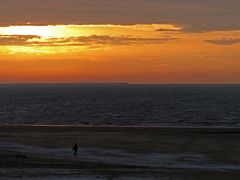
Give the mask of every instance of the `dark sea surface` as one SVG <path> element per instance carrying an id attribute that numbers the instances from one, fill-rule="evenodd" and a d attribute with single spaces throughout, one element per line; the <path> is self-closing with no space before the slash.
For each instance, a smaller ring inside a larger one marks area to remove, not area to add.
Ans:
<path id="1" fill-rule="evenodd" d="M 223 126 L 240 127 L 240 85 L 129 85 L 125 84 L 105 85 L 71 84 L 41 84 L 23 85 L 0 85 L 0 125 L 4 125 L 9 124 L 14 125 L 18 124 L 43 125 L 142 125 L 175 126 Z"/>

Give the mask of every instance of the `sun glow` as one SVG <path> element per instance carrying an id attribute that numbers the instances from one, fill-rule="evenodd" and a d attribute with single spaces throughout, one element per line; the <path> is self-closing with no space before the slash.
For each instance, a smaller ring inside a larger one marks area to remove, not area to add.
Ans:
<path id="1" fill-rule="evenodd" d="M 5 35 L 33 35 L 40 36 L 44 38 L 54 37 L 54 33 L 53 29 L 48 26 L 11 26 L 4 28 L 0 30 L 0 34 Z"/>
<path id="2" fill-rule="evenodd" d="M 102 24 L 104 25 L 93 25 L 89 24 L 89 25 L 34 25 L 8 26 L 0 27 L 0 51 L 6 51 L 11 54 L 20 53 L 45 54 L 50 54 L 62 52 L 66 52 L 72 50 L 82 50 L 88 48 L 94 49 L 104 46 L 104 49 L 109 48 L 109 45 L 128 44 L 132 41 L 133 44 L 140 40 L 145 41 L 150 41 L 160 37 L 160 42 L 161 40 L 160 34 L 165 33 L 157 30 L 167 30 L 171 31 L 176 30 L 176 31 L 181 30 L 181 27 L 169 24 L 146 24 L 124 25 Z M 167 38 L 165 35 L 162 36 L 163 40 Z"/>
<path id="3" fill-rule="evenodd" d="M 130 25 L 117 25 L 107 24 L 105 25 L 56 25 L 36 26 L 32 25 L 14 26 L 0 27 L 0 35 L 9 35 L 7 36 L 16 35 L 34 35 L 39 36 L 43 38 L 60 37 L 75 37 L 79 36 L 98 35 L 108 35 L 109 33 L 112 35 L 125 35 L 128 33 L 133 34 L 131 33 L 136 33 L 137 35 L 145 33 L 149 34 L 149 31 L 153 31 L 153 32 L 160 29 L 169 30 L 181 30 L 181 27 L 169 24 L 154 24 L 146 25 L 142 24 Z"/>

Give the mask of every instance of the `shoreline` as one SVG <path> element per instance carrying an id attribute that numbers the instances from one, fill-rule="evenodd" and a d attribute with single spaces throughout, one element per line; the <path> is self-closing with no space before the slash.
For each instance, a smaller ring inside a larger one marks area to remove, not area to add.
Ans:
<path id="1" fill-rule="evenodd" d="M 130 126 L 132 125 L 127 126 L 121 125 L 0 125 L 0 131 L 6 129 L 4 130 L 8 130 L 29 129 L 33 129 L 35 130 L 40 129 L 44 130 L 45 129 L 66 130 L 72 129 L 73 130 L 93 130 L 91 131 L 98 130 L 102 130 L 111 131 L 120 130 L 118 131 L 124 130 L 128 131 L 131 130 L 136 131 L 134 130 L 141 131 L 148 131 L 152 130 L 154 131 L 158 130 L 162 132 L 169 132 L 167 133 L 176 132 L 186 132 L 184 133 L 191 132 L 199 132 L 205 133 L 209 132 L 228 133 L 226 132 L 233 133 L 240 133 L 240 127 L 219 126 L 212 127 L 206 126 L 152 126 L 138 125 Z"/>
<path id="2" fill-rule="evenodd" d="M 49 127 L 64 128 L 62 127 L 71 128 L 141 128 L 166 129 L 164 128 L 171 129 L 211 129 L 234 129 L 232 130 L 239 129 L 240 131 L 240 127 L 226 126 L 199 126 L 195 125 L 191 126 L 181 126 L 175 125 L 177 126 L 169 125 L 95 125 L 73 124 L 72 125 L 64 124 L 55 125 L 49 124 L 12 124 L 8 124 L 6 125 L 0 125 L 0 128 L 17 127 Z"/>
<path id="3" fill-rule="evenodd" d="M 151 125 L 93 125 L 75 124 L 56 124 L 58 125 L 50 124 L 2 124 L 4 125 L 0 125 L 0 127 L 74 127 L 99 127 L 112 128 L 116 128 L 120 127 L 125 128 L 176 128 L 174 129 L 181 128 L 197 129 L 199 128 L 216 129 L 240 129 L 240 127 L 226 126 L 202 126 L 192 125 L 186 126 L 188 125 L 182 126 L 175 125 L 177 126 L 169 125 L 159 125 L 155 124 Z"/>

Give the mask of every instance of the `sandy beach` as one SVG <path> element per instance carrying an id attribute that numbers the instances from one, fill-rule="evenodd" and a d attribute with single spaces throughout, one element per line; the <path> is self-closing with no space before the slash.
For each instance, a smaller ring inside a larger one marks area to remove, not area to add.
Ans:
<path id="1" fill-rule="evenodd" d="M 240 178 L 240 128 L 189 128 L 151 127 L 118 127 L 50 126 L 0 126 L 0 179 L 103 179 L 185 179 L 229 179 L 233 180 Z M 72 144 L 77 143 L 79 147 L 79 155 L 76 159 L 72 153 Z"/>

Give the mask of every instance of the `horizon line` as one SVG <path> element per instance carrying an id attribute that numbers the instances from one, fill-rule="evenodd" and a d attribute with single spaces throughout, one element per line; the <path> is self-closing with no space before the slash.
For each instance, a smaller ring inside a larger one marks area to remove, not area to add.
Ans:
<path id="1" fill-rule="evenodd" d="M 120 82 L 7 82 L 1 83 L 0 81 L 0 85 L 240 85 L 240 83 L 227 83 L 225 82 L 221 83 L 138 83 Z"/>

